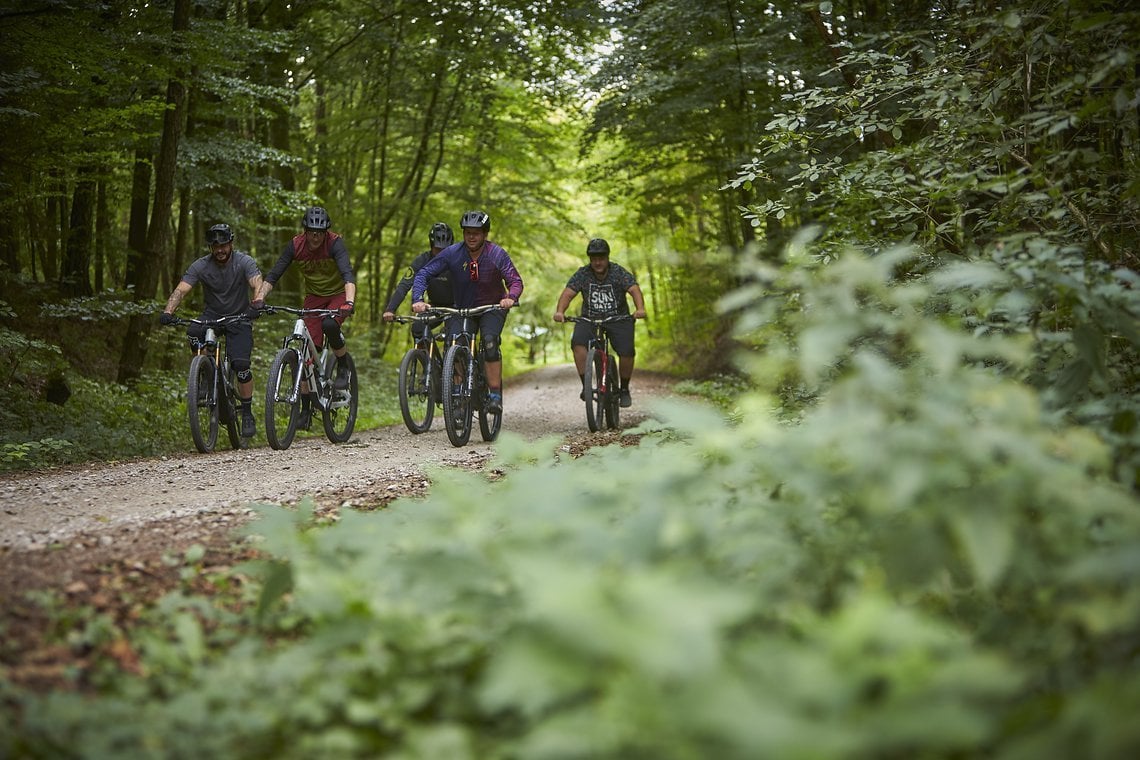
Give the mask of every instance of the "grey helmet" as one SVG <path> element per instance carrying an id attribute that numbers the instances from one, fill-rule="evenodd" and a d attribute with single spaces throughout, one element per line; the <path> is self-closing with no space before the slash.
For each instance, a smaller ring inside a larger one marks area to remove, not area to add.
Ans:
<path id="1" fill-rule="evenodd" d="M 486 212 L 475 210 L 464 213 L 460 221 L 460 228 L 480 228 L 485 232 L 489 232 L 491 228 L 491 222 L 490 217 Z"/>
<path id="2" fill-rule="evenodd" d="M 606 240 L 600 238 L 596 238 L 589 241 L 587 248 L 587 253 L 588 257 L 608 257 L 610 254 L 610 247 Z"/>
<path id="3" fill-rule="evenodd" d="M 232 242 L 234 238 L 233 232 L 230 226 L 224 223 L 220 223 L 209 227 L 206 233 L 206 241 L 208 245 L 217 245 Z"/>
<path id="4" fill-rule="evenodd" d="M 454 243 L 454 236 L 451 228 L 445 222 L 438 222 L 431 227 L 429 234 L 429 247 L 446 248 Z"/>
<path id="5" fill-rule="evenodd" d="M 327 212 L 324 208 L 318 206 L 314 206 L 307 209 L 302 220 L 302 227 L 307 230 L 328 230 L 331 226 L 331 220 Z"/>

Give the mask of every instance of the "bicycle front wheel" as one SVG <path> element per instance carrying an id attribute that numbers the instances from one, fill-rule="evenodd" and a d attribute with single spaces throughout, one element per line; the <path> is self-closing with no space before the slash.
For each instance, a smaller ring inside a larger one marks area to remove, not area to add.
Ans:
<path id="1" fill-rule="evenodd" d="M 404 355 L 399 369 L 398 382 L 399 401 L 405 425 L 414 435 L 426 432 L 431 426 L 435 409 L 435 392 L 428 354 L 423 349 L 412 348 Z"/>
<path id="2" fill-rule="evenodd" d="M 208 453 L 214 450 L 217 440 L 219 428 L 218 406 L 216 394 L 215 366 L 212 357 L 205 355 L 196 355 L 191 359 L 188 382 L 187 407 L 191 435 L 199 452 Z"/>
<path id="3" fill-rule="evenodd" d="M 478 384 L 481 401 L 478 408 L 479 426 L 483 441 L 490 442 L 496 439 L 501 427 L 502 419 L 502 409 L 492 412 L 487 409 L 486 397 L 488 390 L 485 371 L 485 360 L 481 357 L 478 362 L 477 371 L 477 378 L 481 379 Z"/>
<path id="4" fill-rule="evenodd" d="M 607 427 L 611 429 L 618 429 L 620 425 L 620 384 L 618 378 L 618 365 L 615 357 L 609 353 L 606 365 L 606 376 L 602 385 L 606 388 L 605 401 L 605 415 Z"/>
<path id="5" fill-rule="evenodd" d="M 447 435 L 453 446 L 464 446 L 469 440 L 472 426 L 471 399 L 468 380 L 470 351 L 468 347 L 460 344 L 454 344 L 446 352 L 443 366 L 442 387 L 444 418 Z"/>
<path id="6" fill-rule="evenodd" d="M 294 397 L 294 390 L 298 387 L 296 381 L 299 370 L 299 359 L 295 350 L 288 348 L 283 348 L 278 352 L 271 365 L 267 381 L 265 401 L 265 429 L 267 441 L 273 449 L 280 450 L 287 449 L 291 444 L 296 433 L 299 413 L 299 398 Z"/>
<path id="7" fill-rule="evenodd" d="M 328 408 L 323 410 L 323 421 L 327 438 L 334 443 L 343 443 L 349 441 L 354 428 L 358 407 L 358 382 L 354 361 L 351 354 L 346 353 L 344 357 L 349 375 L 349 388 L 345 390 L 334 390 Z M 334 364 L 333 374 L 336 372 Z"/>
<path id="8" fill-rule="evenodd" d="M 228 371 L 228 382 L 221 384 L 218 390 L 218 398 L 223 401 L 220 405 L 219 416 L 224 422 L 231 447 L 236 450 L 249 448 L 249 439 L 242 438 L 239 417 L 239 410 L 240 406 L 236 391 L 237 385 L 236 372 L 229 366 Z"/>
<path id="9" fill-rule="evenodd" d="M 587 353 L 584 377 L 584 392 L 587 424 L 590 432 L 598 432 L 603 426 L 604 405 L 606 392 L 605 384 L 606 363 L 605 353 L 591 347 Z"/>

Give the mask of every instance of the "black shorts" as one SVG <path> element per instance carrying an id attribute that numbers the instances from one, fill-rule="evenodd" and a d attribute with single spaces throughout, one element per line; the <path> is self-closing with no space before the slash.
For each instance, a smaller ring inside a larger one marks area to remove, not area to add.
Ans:
<path id="1" fill-rule="evenodd" d="M 602 326 L 611 344 L 613 352 L 620 357 L 635 357 L 634 324 L 633 320 L 624 320 L 610 323 Z M 571 345 L 587 346 L 593 335 L 593 325 L 582 322 L 576 322 L 572 336 Z"/>
<path id="2" fill-rule="evenodd" d="M 249 362 L 252 353 L 253 341 L 253 327 L 250 321 L 240 320 L 227 325 L 223 328 L 226 338 L 226 353 L 232 363 L 240 359 Z M 187 335 L 190 340 L 192 350 L 197 351 L 197 347 L 205 336 L 206 327 L 198 324 L 191 324 L 187 329 Z M 202 315 L 201 319 L 212 319 L 217 318 L 209 315 Z"/>

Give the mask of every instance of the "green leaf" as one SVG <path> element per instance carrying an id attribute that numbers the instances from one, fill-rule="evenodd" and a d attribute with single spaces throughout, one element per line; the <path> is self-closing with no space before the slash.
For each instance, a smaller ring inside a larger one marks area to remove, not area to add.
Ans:
<path id="1" fill-rule="evenodd" d="M 951 515 L 950 523 L 965 552 L 979 585 L 987 589 L 995 584 L 1009 565 L 1014 543 L 1012 526 L 1008 520 L 994 509 L 986 509 L 982 507 Z"/>

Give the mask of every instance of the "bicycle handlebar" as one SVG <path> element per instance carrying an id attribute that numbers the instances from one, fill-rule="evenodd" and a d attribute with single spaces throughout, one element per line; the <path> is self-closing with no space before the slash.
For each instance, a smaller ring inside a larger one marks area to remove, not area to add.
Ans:
<path id="1" fill-rule="evenodd" d="M 437 315 L 468 317 L 477 316 L 496 310 L 502 311 L 503 307 L 498 304 L 489 304 L 484 306 L 459 308 L 439 306 L 433 306 L 420 313 L 422 315 L 431 316 L 433 313 Z"/>
<path id="2" fill-rule="evenodd" d="M 418 314 L 414 314 L 410 316 L 400 315 L 394 315 L 393 320 L 394 322 L 402 324 L 417 322 L 425 322 L 432 318 L 430 310 Z"/>
<path id="3" fill-rule="evenodd" d="M 260 308 L 261 313 L 271 315 L 277 312 L 285 312 L 298 315 L 302 317 L 330 317 L 337 316 L 341 313 L 339 309 L 308 309 L 283 306 L 274 306 L 266 305 Z"/>
<path id="4" fill-rule="evenodd" d="M 590 324 L 605 324 L 605 323 L 631 320 L 635 320 L 634 316 L 630 314 L 621 314 L 617 315 L 612 315 L 600 318 L 594 318 L 582 316 L 574 316 L 568 315 L 563 318 L 568 322 L 582 322 Z"/>
<path id="5" fill-rule="evenodd" d="M 229 315 L 213 319 L 188 318 L 178 317 L 174 317 L 173 321 L 168 323 L 169 326 L 183 326 L 189 324 L 194 324 L 203 325 L 207 327 L 218 327 L 232 322 L 249 321 L 249 318 L 244 314 L 237 314 L 235 315 Z"/>

